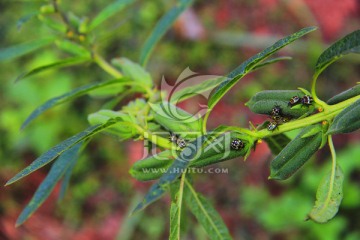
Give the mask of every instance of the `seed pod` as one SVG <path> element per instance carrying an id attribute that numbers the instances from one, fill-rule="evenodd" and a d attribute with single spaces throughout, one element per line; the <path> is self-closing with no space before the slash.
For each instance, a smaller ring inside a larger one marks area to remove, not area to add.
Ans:
<path id="1" fill-rule="evenodd" d="M 339 113 L 334 119 L 327 133 L 328 134 L 347 133 L 352 132 L 360 128 L 360 99 L 359 99 Z"/>
<path id="2" fill-rule="evenodd" d="M 208 144 L 205 145 L 200 154 L 191 160 L 189 167 L 194 167 L 199 168 L 231 159 L 242 156 L 244 156 L 251 150 L 252 144 L 250 144 L 251 140 L 247 136 L 236 133 L 226 133 L 217 137 Z M 173 153 L 169 149 L 158 154 L 136 162 L 131 168 L 129 172 L 136 179 L 142 181 L 154 180 L 162 176 L 171 165 L 179 152 Z M 231 146 L 232 139 L 240 139 L 243 145 L 242 149 L 232 149 Z M 191 150 L 192 144 L 196 144 L 194 142 L 190 142 L 184 151 Z"/>
<path id="3" fill-rule="evenodd" d="M 275 106 L 279 106 L 281 109 L 281 114 L 284 116 L 288 116 L 293 118 L 297 118 L 301 116 L 314 110 L 314 106 L 304 106 L 294 109 L 289 106 L 289 101 L 295 96 L 299 96 L 301 99 L 305 95 L 302 91 L 298 90 L 265 90 L 267 91 L 262 91 L 254 95 L 245 105 L 249 107 L 251 111 L 255 113 L 262 114 L 270 115 Z"/>
<path id="4" fill-rule="evenodd" d="M 312 155 L 318 150 L 322 141 L 322 128 L 320 124 L 309 126 L 301 131 L 275 158 L 271 163 L 270 168 L 271 173 L 269 178 L 271 179 L 284 180 L 290 177 L 294 173 L 309 160 Z M 313 132 L 314 128 L 318 129 L 317 133 L 310 136 L 305 137 L 308 132 Z"/>
<path id="5" fill-rule="evenodd" d="M 331 98 L 327 101 L 328 104 L 333 105 L 335 104 L 343 101 L 349 99 L 358 95 L 360 95 L 360 84 L 357 85 Z"/>

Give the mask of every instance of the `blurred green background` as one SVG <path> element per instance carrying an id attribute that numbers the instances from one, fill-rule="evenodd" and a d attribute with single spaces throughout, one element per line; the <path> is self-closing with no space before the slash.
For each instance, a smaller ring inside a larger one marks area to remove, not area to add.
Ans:
<path id="1" fill-rule="evenodd" d="M 336 1 L 304 0 L 272 0 L 242 1 L 229 0 L 225 1 L 196 1 L 192 7 L 185 12 L 157 46 L 147 68 L 158 85 L 162 76 L 173 82 L 186 67 L 198 73 L 224 75 L 255 53 L 260 51 L 282 37 L 307 26 L 318 26 L 319 30 L 285 48 L 280 54 L 293 56 L 293 60 L 272 65 L 248 76 L 216 107 L 208 125 L 215 127 L 221 123 L 247 127 L 248 120 L 258 124 L 264 119 L 251 113 L 243 105 L 256 92 L 266 89 L 283 89 L 310 88 L 311 75 L 317 58 L 328 45 L 360 26 L 360 3 L 355 0 Z M 149 187 L 151 183 L 138 183 L 127 174 L 131 164 L 142 157 L 142 143 L 132 141 L 121 143 L 107 135 L 99 135 L 89 145 L 74 170 L 69 190 L 64 200 L 57 203 L 58 187 L 41 208 L 22 227 L 14 228 L 15 220 L 47 173 L 49 167 L 44 168 L 13 185 L 0 188 L 0 239 L 167 239 L 169 222 L 169 199 L 165 197 L 140 214 L 133 217 L 128 216 L 131 207 Z M 321 178 L 327 170 L 330 158 L 328 149 L 323 149 L 298 173 L 287 182 L 267 181 L 269 163 L 272 157 L 265 143 L 261 144 L 246 162 L 238 159 L 217 165 L 229 169 L 229 173 L 212 175 L 198 174 L 196 178 L 196 188 L 210 198 L 228 226 L 234 239 L 360 239 L 360 161 L 359 134 L 355 134 L 336 136 L 334 140 L 340 163 L 345 173 L 344 198 L 338 214 L 330 223 L 322 225 L 304 221 L 314 202 L 316 189 Z M 50 70 L 14 83 L 17 76 L 33 68 L 67 56 L 52 45 L 23 57 L 0 63 L 0 178 L 2 185 L 17 172 L 55 144 L 87 128 L 87 115 L 99 109 L 104 101 L 86 96 L 48 111 L 23 130 L 19 130 L 22 123 L 33 109 L 49 99 L 91 82 L 107 80 L 112 78 L 94 65 L 88 64 L 56 70 Z M 98 29 L 97 50 L 108 60 L 117 57 L 125 57 L 138 62 L 141 47 L 158 19 L 173 6 L 176 1 L 137 1 Z M 52 34 L 52 30 L 42 24 L 36 17 L 18 26 L 19 20 L 37 11 L 46 1 L 0 1 L 0 49 Z M 360 58 L 356 55 L 350 55 L 333 65 L 323 73 L 318 82 L 319 96 L 325 100 L 360 81 Z M 72 1 L 62 0 L 61 7 L 64 11 L 91 18 L 112 1 Z M 207 239 L 205 233 L 189 213 L 187 227 L 188 235 L 183 239 Z M 188 100 L 182 107 L 190 109 L 194 102 Z"/>

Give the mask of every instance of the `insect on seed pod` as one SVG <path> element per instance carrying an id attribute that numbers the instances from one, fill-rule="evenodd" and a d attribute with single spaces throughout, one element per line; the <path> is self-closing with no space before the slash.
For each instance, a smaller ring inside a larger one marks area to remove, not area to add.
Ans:
<path id="1" fill-rule="evenodd" d="M 236 138 L 237 139 L 233 139 L 231 142 L 231 148 L 235 150 L 238 150 L 244 148 L 245 145 L 244 144 L 240 139 Z"/>
<path id="2" fill-rule="evenodd" d="M 305 105 L 311 105 L 313 101 L 313 98 L 311 96 L 307 95 L 306 95 L 301 99 L 301 103 Z"/>
<path id="3" fill-rule="evenodd" d="M 301 101 L 300 97 L 296 96 L 293 96 L 289 101 L 288 106 L 292 107 L 293 106 L 297 105 L 297 104 L 301 103 L 300 99 Z"/>
<path id="4" fill-rule="evenodd" d="M 270 121 L 268 125 L 267 124 L 267 129 L 270 131 L 274 131 L 277 127 L 278 126 L 278 122 L 276 121 Z"/>

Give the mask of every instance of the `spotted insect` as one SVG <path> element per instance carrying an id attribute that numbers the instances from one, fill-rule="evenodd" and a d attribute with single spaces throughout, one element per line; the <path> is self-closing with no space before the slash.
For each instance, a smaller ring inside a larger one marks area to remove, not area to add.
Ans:
<path id="1" fill-rule="evenodd" d="M 180 149 L 181 147 L 181 149 L 186 147 L 187 144 L 185 140 L 181 138 L 180 137 L 179 135 L 171 132 L 170 133 L 169 141 L 176 144 Z"/>
<path id="2" fill-rule="evenodd" d="M 308 95 L 304 95 L 306 96 L 302 97 L 301 102 L 302 104 L 307 105 L 311 105 L 313 101 L 313 98 L 310 96 Z"/>
<path id="3" fill-rule="evenodd" d="M 237 139 L 233 139 L 231 142 L 231 148 L 235 150 L 239 150 L 244 148 L 245 144 L 240 139 L 236 138 Z"/>
<path id="4" fill-rule="evenodd" d="M 282 112 L 282 110 L 280 106 L 276 105 L 277 106 L 273 106 L 275 107 L 271 110 L 270 115 L 273 116 L 280 116 Z"/>
<path id="5" fill-rule="evenodd" d="M 291 117 L 289 116 L 271 116 L 271 119 L 275 122 L 279 124 L 285 123 L 290 121 L 291 119 Z"/>
<path id="6" fill-rule="evenodd" d="M 300 103 L 301 103 L 301 98 L 297 96 L 294 96 L 289 100 L 288 105 L 289 106 L 291 107 L 296 105 Z"/>
<path id="7" fill-rule="evenodd" d="M 267 124 L 267 129 L 270 131 L 274 131 L 277 127 L 278 126 L 278 122 L 276 121 L 270 121 L 268 125 Z"/>

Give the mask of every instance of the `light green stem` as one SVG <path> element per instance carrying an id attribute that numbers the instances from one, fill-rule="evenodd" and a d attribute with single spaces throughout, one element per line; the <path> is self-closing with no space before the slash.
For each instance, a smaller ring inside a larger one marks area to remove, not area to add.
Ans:
<path id="1" fill-rule="evenodd" d="M 95 53 L 94 53 L 93 57 L 95 62 L 105 71 L 111 75 L 116 78 L 120 78 L 123 77 L 122 73 L 120 72 L 99 55 Z"/>

